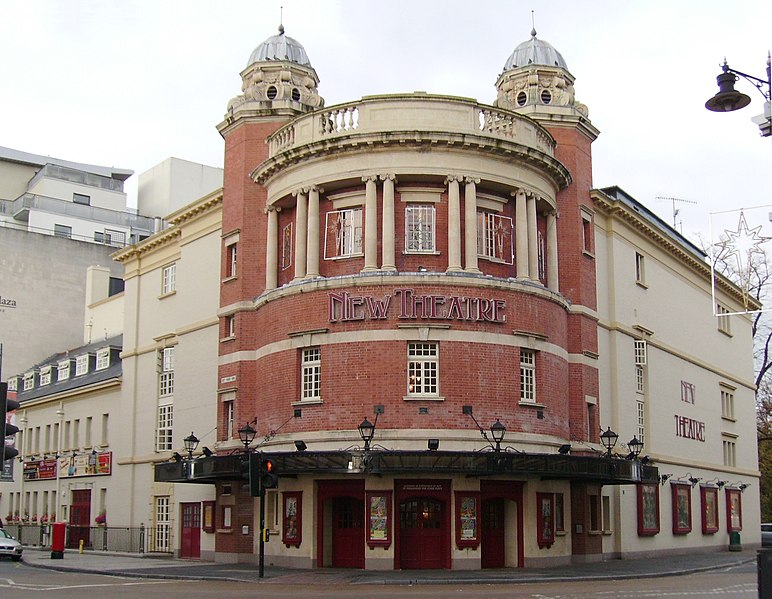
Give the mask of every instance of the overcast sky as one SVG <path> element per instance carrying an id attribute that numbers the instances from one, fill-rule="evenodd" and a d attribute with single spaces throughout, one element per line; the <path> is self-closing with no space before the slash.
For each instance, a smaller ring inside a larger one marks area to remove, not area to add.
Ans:
<path id="1" fill-rule="evenodd" d="M 763 111 L 763 97 L 750 83 L 739 81 L 736 88 L 751 96 L 752 105 L 736 113 L 718 114 L 705 110 L 703 103 L 717 91 L 715 80 L 725 55 L 731 68 L 765 79 L 767 52 L 771 44 L 772 3 L 768 0 L 719 1 L 715 0 L 530 0 L 339 0 L 0 0 L 0 145 L 68 160 L 128 168 L 140 173 L 170 156 L 222 167 L 223 143 L 214 126 L 222 120 L 229 99 L 240 93 L 240 74 L 254 48 L 277 31 L 282 4 L 285 33 L 302 43 L 321 80 L 319 89 L 328 106 L 372 94 L 421 91 L 470 97 L 489 104 L 495 99 L 495 82 L 513 48 L 530 37 L 532 9 L 539 38 L 549 42 L 563 55 L 575 80 L 576 98 L 588 106 L 592 122 L 602 133 L 593 146 L 595 187 L 618 185 L 673 224 L 673 202 L 655 199 L 661 195 L 697 203 L 677 202 L 684 233 L 708 232 L 710 212 L 772 205 L 772 138 L 762 138 L 750 119 Z M 748 226 L 764 225 L 763 233 L 772 237 L 767 208 L 748 213 Z"/>

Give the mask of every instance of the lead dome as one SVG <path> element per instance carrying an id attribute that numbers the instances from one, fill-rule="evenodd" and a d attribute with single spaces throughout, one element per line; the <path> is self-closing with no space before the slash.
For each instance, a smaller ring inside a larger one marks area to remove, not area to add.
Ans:
<path id="1" fill-rule="evenodd" d="M 295 39 L 286 35 L 283 25 L 279 25 L 279 34 L 270 37 L 255 48 L 250 57 L 246 67 L 248 67 L 257 62 L 270 61 L 283 61 L 290 62 L 309 67 L 311 67 L 311 63 L 303 46 Z"/>
<path id="2" fill-rule="evenodd" d="M 567 64 L 561 54 L 548 42 L 537 38 L 536 30 L 532 29 L 531 34 L 531 38 L 517 46 L 506 62 L 503 70 L 506 71 L 516 68 L 531 65 L 539 65 L 555 67 L 559 67 L 568 70 Z"/>

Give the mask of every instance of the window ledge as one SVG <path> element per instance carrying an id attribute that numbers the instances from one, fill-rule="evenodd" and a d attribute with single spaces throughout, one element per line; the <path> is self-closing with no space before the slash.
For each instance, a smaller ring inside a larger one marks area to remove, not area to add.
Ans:
<path id="1" fill-rule="evenodd" d="M 444 401 L 446 397 L 440 396 L 403 396 L 403 401 Z"/>
<path id="2" fill-rule="evenodd" d="M 235 335 L 231 336 L 228 336 L 220 339 L 220 343 L 229 342 L 229 341 L 233 341 L 236 339 Z"/>
<path id="3" fill-rule="evenodd" d="M 363 258 L 365 253 L 354 253 L 349 255 L 337 256 L 325 257 L 324 260 L 330 260 L 335 261 L 356 258 Z"/>
<path id="4" fill-rule="evenodd" d="M 607 536 L 609 536 L 613 534 L 613 531 L 611 530 L 603 530 L 602 533 L 602 535 Z"/>
<path id="5" fill-rule="evenodd" d="M 595 257 L 594 253 L 586 249 L 582 251 L 582 254 L 587 257 L 593 259 L 595 259 Z"/>
<path id="6" fill-rule="evenodd" d="M 522 400 L 518 402 L 518 405 L 525 407 L 541 409 L 545 409 L 546 405 L 537 402 L 533 402 L 523 401 Z"/>
<path id="7" fill-rule="evenodd" d="M 647 284 L 644 282 L 640 280 L 636 280 L 636 285 L 644 289 L 648 289 L 649 288 Z"/>
<path id="8" fill-rule="evenodd" d="M 291 406 L 303 406 L 316 405 L 320 405 L 324 403 L 323 399 L 319 398 L 320 399 L 305 400 L 301 400 L 292 402 Z"/>
<path id="9" fill-rule="evenodd" d="M 725 329 L 718 328 L 717 330 L 724 335 L 731 338 L 733 337 L 733 334 L 729 331 L 723 330 Z"/>
<path id="10" fill-rule="evenodd" d="M 161 300 L 171 296 L 176 295 L 176 288 L 175 290 L 165 293 L 160 294 L 157 299 Z"/>
<path id="11" fill-rule="evenodd" d="M 223 278 L 221 282 L 224 283 L 234 280 L 238 280 L 238 276 L 236 275 L 231 275 L 224 278 Z"/>
<path id="12" fill-rule="evenodd" d="M 404 255 L 433 255 L 438 256 L 442 254 L 439 251 L 435 250 L 424 250 L 426 251 L 418 250 L 405 250 L 401 253 Z"/>
<path id="13" fill-rule="evenodd" d="M 564 530 L 556 530 L 555 532 L 555 536 L 558 537 L 562 537 L 567 535 L 567 532 Z"/>
<path id="14" fill-rule="evenodd" d="M 233 532 L 233 528 L 227 528 L 223 529 L 219 528 L 215 531 L 219 534 L 232 534 Z"/>
<path id="15" fill-rule="evenodd" d="M 722 415 L 722 420 L 728 421 L 731 422 L 735 422 L 737 421 L 736 418 Z"/>
<path id="16" fill-rule="evenodd" d="M 603 531 L 597 530 L 591 530 L 586 533 L 590 536 L 598 536 L 604 534 Z"/>

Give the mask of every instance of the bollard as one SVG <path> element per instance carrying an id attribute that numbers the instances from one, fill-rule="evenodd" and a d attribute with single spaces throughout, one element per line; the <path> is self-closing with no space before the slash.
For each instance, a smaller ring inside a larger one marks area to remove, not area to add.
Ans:
<path id="1" fill-rule="evenodd" d="M 79 544 L 79 554 L 83 555 L 84 545 L 84 540 L 82 539 L 80 539 Z"/>

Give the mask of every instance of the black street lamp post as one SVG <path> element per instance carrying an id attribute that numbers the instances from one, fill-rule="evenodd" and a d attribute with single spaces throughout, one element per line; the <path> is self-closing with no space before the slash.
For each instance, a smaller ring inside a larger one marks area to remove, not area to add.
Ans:
<path id="1" fill-rule="evenodd" d="M 184 447 L 188 454 L 188 459 L 191 460 L 193 459 L 193 453 L 196 449 L 199 443 L 199 439 L 191 432 L 190 436 L 183 439 Z"/>
<path id="2" fill-rule="evenodd" d="M 611 458 L 611 453 L 614 446 L 615 446 L 618 439 L 618 434 L 610 429 L 610 427 L 607 427 L 607 430 L 601 433 L 600 438 L 601 442 L 607 451 L 607 457 Z"/>
<path id="3" fill-rule="evenodd" d="M 506 432 L 506 427 L 497 419 L 495 423 L 490 427 L 491 434 L 493 439 L 495 443 L 495 452 L 500 452 L 501 449 L 500 446 Z"/>

